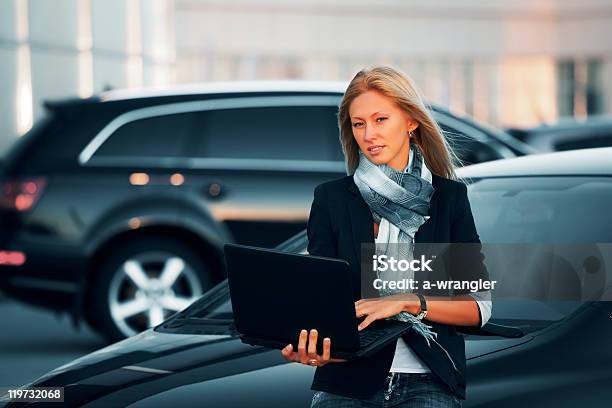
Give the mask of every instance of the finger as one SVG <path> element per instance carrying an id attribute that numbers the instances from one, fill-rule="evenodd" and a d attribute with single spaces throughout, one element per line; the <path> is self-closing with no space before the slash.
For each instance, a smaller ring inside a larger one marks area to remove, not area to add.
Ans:
<path id="1" fill-rule="evenodd" d="M 328 361 L 331 362 L 344 362 L 348 361 L 346 359 L 336 358 L 332 358 Z"/>
<path id="2" fill-rule="evenodd" d="M 281 353 L 284 358 L 288 360 L 293 361 L 295 356 L 295 353 L 293 352 L 293 348 L 292 344 L 288 344 L 286 347 L 281 350 Z"/>
<path id="3" fill-rule="evenodd" d="M 331 339 L 329 338 L 325 338 L 323 342 L 323 352 L 322 359 L 325 363 L 326 362 L 330 359 Z"/>
<path id="4" fill-rule="evenodd" d="M 372 322 L 376 320 L 376 318 L 372 315 L 368 315 L 364 321 L 358 326 L 358 330 L 360 331 L 368 327 Z"/>
<path id="5" fill-rule="evenodd" d="M 306 364 L 308 357 L 306 353 L 306 347 L 308 331 L 303 329 L 300 333 L 299 337 L 298 350 L 298 358 L 301 363 Z"/>
<path id="6" fill-rule="evenodd" d="M 356 317 L 360 317 L 368 313 L 365 312 L 365 311 L 363 306 L 359 307 L 358 307 L 355 309 L 356 313 Z"/>
<path id="7" fill-rule="evenodd" d="M 359 301 L 355 302 L 355 305 L 356 307 L 362 305 L 369 303 L 372 300 L 370 299 L 360 299 Z"/>
<path id="8" fill-rule="evenodd" d="M 360 306 L 355 308 L 356 313 L 356 317 L 361 317 L 370 313 L 375 309 L 375 305 L 371 303 L 365 303 L 360 305 Z"/>
<path id="9" fill-rule="evenodd" d="M 311 359 L 317 359 L 318 355 L 317 354 L 317 349 L 316 349 L 318 337 L 318 333 L 316 329 L 311 329 L 309 337 L 308 348 L 308 358 Z"/>

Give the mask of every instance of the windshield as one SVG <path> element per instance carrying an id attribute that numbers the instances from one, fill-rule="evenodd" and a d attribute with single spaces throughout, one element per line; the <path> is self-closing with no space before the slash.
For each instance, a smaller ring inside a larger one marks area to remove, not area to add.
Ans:
<path id="1" fill-rule="evenodd" d="M 194 313 L 194 317 L 206 318 L 211 319 L 229 319 L 233 318 L 233 314 L 229 293 L 228 291 L 225 301 L 220 304 L 216 307 L 207 308 L 198 312 Z"/>
<path id="2" fill-rule="evenodd" d="M 539 282 L 525 273 L 520 285 L 514 285 L 516 293 L 506 292 L 503 299 L 495 300 L 490 323 L 525 327 L 542 328 L 569 315 L 588 300 L 612 300 L 612 272 L 604 265 L 612 263 L 612 232 L 607 226 L 612 225 L 612 216 L 606 209 L 606 203 L 612 202 L 612 179 L 600 177 L 523 177 L 517 178 L 482 179 L 468 186 L 469 198 L 484 250 L 490 244 L 559 244 L 566 245 L 581 244 L 574 250 L 578 255 L 596 250 L 596 262 L 573 265 L 568 265 L 566 272 L 570 274 L 574 283 L 572 296 L 563 298 L 542 300 L 525 298 L 524 293 L 531 289 L 524 283 Z M 232 311 L 227 280 L 205 294 L 181 314 L 185 317 L 200 319 L 232 319 Z M 276 248 L 280 250 L 296 253 L 306 253 L 307 237 L 304 230 Z M 506 268 L 508 277 L 515 280 L 518 275 L 511 268 Z M 487 265 L 493 276 L 496 268 Z M 490 257 L 486 262 L 493 264 L 494 258 Z M 585 210 L 590 216 L 584 216 Z"/>
<path id="3" fill-rule="evenodd" d="M 572 313 L 587 301 L 611 300 L 612 271 L 605 266 L 612 264 L 612 230 L 607 226 L 612 225 L 612 216 L 607 208 L 612 199 L 612 179 L 605 177 L 513 177 L 481 179 L 468 186 L 468 194 L 478 233 L 483 244 L 486 264 L 492 279 L 509 282 L 502 299 L 495 299 L 491 321 L 503 324 L 536 323 L 540 321 L 557 321 Z M 549 248 L 549 264 L 543 263 L 543 248 Z M 547 271 L 543 266 L 555 265 Z"/>

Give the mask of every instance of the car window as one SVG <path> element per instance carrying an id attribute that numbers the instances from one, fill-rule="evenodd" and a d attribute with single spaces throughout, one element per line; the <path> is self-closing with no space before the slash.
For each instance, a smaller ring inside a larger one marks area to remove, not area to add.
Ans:
<path id="1" fill-rule="evenodd" d="M 519 178 L 498 178 L 484 179 L 469 185 L 469 198 L 477 227 L 482 242 L 496 243 L 612 243 L 612 216 L 609 210 L 609 204 L 612 200 L 612 179 L 607 177 L 523 177 Z"/>
<path id="2" fill-rule="evenodd" d="M 561 151 L 592 148 L 612 146 L 612 134 L 607 133 L 605 134 L 581 134 L 577 132 L 577 134 L 562 138 L 561 140 L 553 142 L 554 146 L 554 150 Z"/>
<path id="3" fill-rule="evenodd" d="M 491 139 L 488 143 L 484 143 L 446 124 L 441 120 L 439 124 L 447 141 L 463 165 L 469 165 L 503 158 L 503 156 L 497 149 L 499 143 Z"/>
<path id="4" fill-rule="evenodd" d="M 200 113 L 198 119 L 190 149 L 196 157 L 207 158 L 258 159 L 342 161 L 343 160 L 337 123 L 337 106 L 290 106 L 288 107 L 267 107 L 213 110 Z"/>
<path id="5" fill-rule="evenodd" d="M 118 128 L 100 147 L 95 153 L 94 158 L 105 157 L 180 157 L 184 155 L 185 143 L 189 134 L 194 128 L 197 122 L 198 112 L 185 113 L 157 116 L 138 120 L 126 124 Z"/>
<path id="6" fill-rule="evenodd" d="M 208 309 L 199 313 L 195 314 L 195 317 L 199 317 L 211 319 L 233 319 L 233 312 L 231 302 L 229 298 L 224 302 L 213 308 Z"/>
<path id="7" fill-rule="evenodd" d="M 612 252 L 612 216 L 607 208 L 612 199 L 612 179 L 605 177 L 523 177 L 519 178 L 495 178 L 478 180 L 469 186 L 469 198 L 491 279 L 500 282 L 494 297 L 494 305 L 491 321 L 509 324 L 538 320 L 555 321 L 567 315 L 589 300 L 605 300 L 607 282 L 612 282 L 612 270 L 609 266 Z"/>

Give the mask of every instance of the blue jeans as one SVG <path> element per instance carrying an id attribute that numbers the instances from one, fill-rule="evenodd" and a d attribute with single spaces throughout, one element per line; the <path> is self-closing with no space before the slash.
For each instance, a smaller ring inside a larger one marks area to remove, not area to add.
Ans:
<path id="1" fill-rule="evenodd" d="M 461 401 L 452 392 L 449 387 L 445 384 L 434 373 L 389 373 L 385 383 L 385 387 L 369 399 L 355 399 L 321 391 L 315 392 L 311 404 L 311 408 L 344 408 L 363 407 L 434 408 L 461 407 Z"/>

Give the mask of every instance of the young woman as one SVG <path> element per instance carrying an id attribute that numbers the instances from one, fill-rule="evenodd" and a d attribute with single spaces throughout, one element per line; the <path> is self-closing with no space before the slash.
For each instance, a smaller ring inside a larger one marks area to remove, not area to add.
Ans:
<path id="1" fill-rule="evenodd" d="M 390 251 L 389 242 L 406 258 L 412 259 L 415 243 L 476 243 L 476 253 L 467 253 L 470 278 L 488 278 L 480 253 L 480 246 L 464 184 L 456 180 L 450 148 L 410 78 L 389 66 L 361 70 L 350 82 L 339 108 L 340 135 L 349 176 L 316 186 L 308 226 L 308 252 L 312 255 L 346 259 L 356 277 L 361 277 L 360 248 L 362 243 L 371 243 Z M 376 320 L 393 318 L 416 326 L 395 342 L 367 358 L 348 361 L 332 358 L 331 338 L 323 338 L 323 354 L 317 354 L 317 329 L 300 331 L 297 351 L 290 344 L 281 352 L 285 359 L 317 367 L 311 389 L 319 391 L 313 396 L 312 407 L 396 406 L 407 407 L 457 407 L 465 397 L 465 346 L 455 327 L 484 325 L 490 316 L 491 305 L 489 293 L 430 296 L 408 292 L 364 299 L 356 298 L 356 316 L 363 319 L 358 328 L 362 330 Z M 423 314 L 433 336 L 423 335 Z M 315 284 L 312 299 L 317 298 Z"/>

